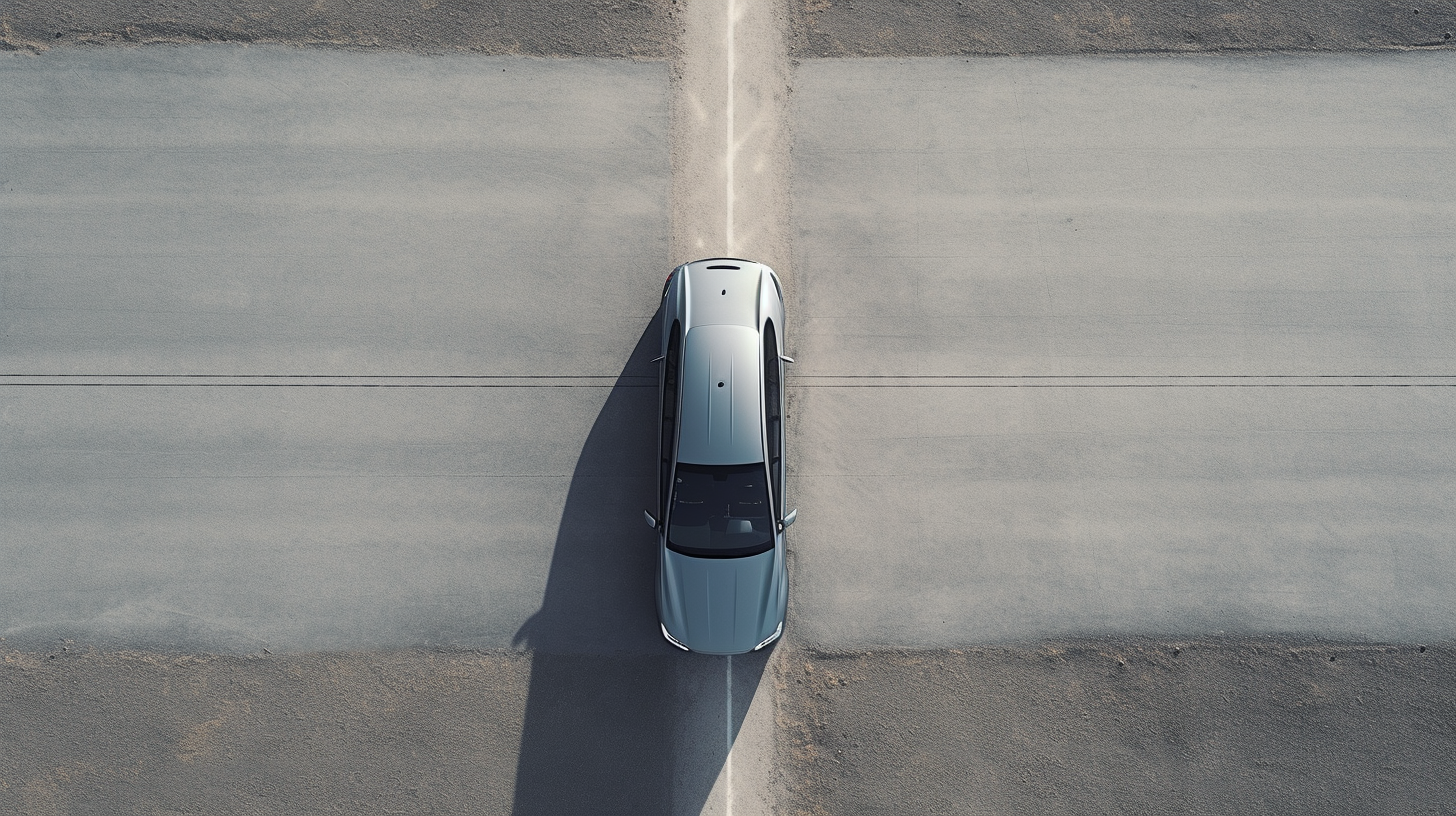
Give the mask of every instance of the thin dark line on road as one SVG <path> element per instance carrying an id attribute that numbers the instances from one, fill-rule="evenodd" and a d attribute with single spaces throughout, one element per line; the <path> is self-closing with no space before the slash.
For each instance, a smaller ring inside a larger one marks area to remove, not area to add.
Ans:
<path id="1" fill-rule="evenodd" d="M 514 375 L 462 374 L 454 375 L 160 374 L 0 374 L 0 387 L 59 388 L 304 388 L 403 389 L 482 388 L 656 388 L 656 375 Z M 1372 374 L 1242 375 L 791 375 L 788 379 L 792 388 L 1123 388 L 1393 388 L 1456 387 L 1456 375 Z"/>
<path id="2" fill-rule="evenodd" d="M 243 480 L 314 480 L 375 479 L 433 479 L 437 478 L 458 479 L 571 479 L 584 478 L 593 479 L 652 478 L 652 474 L 620 476 L 581 476 L 574 474 L 496 474 L 462 473 L 308 473 L 279 475 L 275 474 L 179 474 L 171 475 L 137 474 L 94 476 L 99 480 L 211 480 L 220 481 Z"/>
<path id="3" fill-rule="evenodd" d="M 871 384 L 806 384 L 797 386 L 803 388 L 1071 388 L 1094 389 L 1123 388 L 1395 388 L 1456 387 L 1456 383 L 1186 383 L 1146 383 L 1128 384 L 1124 383 L 1082 384 L 1027 383 L 1019 384 Z"/>
<path id="4" fill-rule="evenodd" d="M 794 386 L 801 388 L 1395 388 L 1456 386 L 1456 375 L 1389 374 L 1273 374 L 1169 375 L 797 375 L 790 378 Z"/>
<path id="5" fill-rule="evenodd" d="M 1027 380 L 1034 379 L 1295 379 L 1456 379 L 1456 374 L 1395 374 L 1391 375 L 1371 374 L 1228 374 L 1167 375 L 835 375 L 790 375 L 789 379 L 873 379 L 877 380 L 916 379 L 998 380 L 1007 379 Z"/>
<path id="6" fill-rule="evenodd" d="M 379 388 L 398 389 L 421 388 L 628 388 L 656 387 L 656 375 L 370 375 L 246 374 L 5 374 L 0 376 L 0 387 L 207 388 Z"/>
<path id="7" fill-rule="evenodd" d="M 562 375 L 498 374 L 374 375 L 323 374 L 231 374 L 209 373 L 167 374 L 89 374 L 13 373 L 0 375 L 5 378 L 64 379 L 255 379 L 288 380 L 317 379 L 352 380 L 564 380 L 646 378 L 654 375 Z M 825 374 L 821 375 L 789 375 L 788 379 L 798 380 L 817 379 L 908 380 L 1014 380 L 1063 379 L 1072 380 L 1141 379 L 1145 380 L 1184 379 L 1456 379 L 1456 374 L 1224 374 L 1084 375 L 1060 374 L 1026 375 L 883 375 Z"/>
<path id="8" fill-rule="evenodd" d="M 241 383 L 136 382 L 132 383 L 99 383 L 74 382 L 70 383 L 0 383 L 0 387 L 80 388 L 347 388 L 407 389 L 492 388 L 504 389 L 517 388 L 657 388 L 655 383 L 464 383 L 458 384 L 423 383 L 267 383 L 263 382 Z"/>
<path id="9" fill-rule="evenodd" d="M 20 378 L 119 379 L 269 379 L 277 380 L 296 379 L 377 380 L 423 380 L 468 379 L 483 380 L 498 379 L 548 380 L 555 379 L 617 379 L 623 375 L 396 375 L 265 374 L 5 374 L 0 377 Z M 642 378 L 650 375 L 626 375 L 630 377 Z"/>
<path id="10" fill-rule="evenodd" d="M 1326 388 L 1454 388 L 1456 383 L 1148 383 L 1061 384 L 1045 383 L 969 384 L 886 383 L 882 384 L 804 384 L 793 387 L 823 389 L 913 389 L 1005 389 L 1028 388 L 1053 389 L 1193 389 Z M 92 383 L 78 382 L 74 383 L 0 383 L 0 388 L 241 388 L 406 389 L 560 389 L 583 388 L 656 388 L 656 383 L 536 383 L 464 384 L 304 383 Z"/>

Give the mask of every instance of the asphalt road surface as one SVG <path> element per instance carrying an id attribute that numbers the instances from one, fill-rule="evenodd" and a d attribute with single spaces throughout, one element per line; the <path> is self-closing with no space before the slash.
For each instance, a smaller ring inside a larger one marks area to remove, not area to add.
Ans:
<path id="1" fill-rule="evenodd" d="M 219 20 L 205 7 L 55 10 L 19 4 L 5 21 L 0 116 L 0 635 L 0 809 L 23 813 L 725 813 L 1444 812 L 1456 763 L 1450 545 L 1456 332 L 1452 193 L 1440 182 L 1456 130 L 1437 98 L 1456 70 L 1444 45 L 1436 53 L 826 60 L 818 56 L 877 54 L 948 7 L 879 19 L 832 3 L 780 7 L 741 1 L 726 6 L 421 9 L 418 26 L 366 6 L 256 9 Z M 790 631 L 776 652 L 730 661 L 675 654 L 653 632 L 650 540 L 638 513 L 650 503 L 651 334 L 661 274 L 695 248 L 755 254 L 784 273 L 791 300 L 794 531 Z M 991 6 L 919 54 L 1200 49 L 1134 9 L 1099 29 L 1076 17 L 1026 40 Z M 1444 18 L 1372 25 L 1354 5 L 1296 22 L 1293 6 L 1226 22 L 1239 47 L 1419 47 Z M 50 48 L 58 42 L 246 40 L 332 46 Z M 1327 33 L 1299 46 L 1300 24 Z"/>

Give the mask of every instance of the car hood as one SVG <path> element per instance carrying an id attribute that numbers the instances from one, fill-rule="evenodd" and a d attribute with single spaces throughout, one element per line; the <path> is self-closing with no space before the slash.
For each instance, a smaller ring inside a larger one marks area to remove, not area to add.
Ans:
<path id="1" fill-rule="evenodd" d="M 659 590 L 662 621 L 672 636 L 694 651 L 712 654 L 736 654 L 750 651 L 773 632 L 779 622 L 777 550 L 741 558 L 696 558 L 664 549 L 663 572 Z"/>

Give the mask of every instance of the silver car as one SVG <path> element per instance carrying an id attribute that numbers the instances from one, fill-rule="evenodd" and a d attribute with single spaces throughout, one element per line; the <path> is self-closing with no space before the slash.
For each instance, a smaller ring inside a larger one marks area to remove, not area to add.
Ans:
<path id="1" fill-rule="evenodd" d="M 796 518 L 796 511 L 785 512 L 783 363 L 793 361 L 783 354 L 784 306 L 780 281 L 768 266 L 739 259 L 713 257 L 675 268 L 664 286 L 660 377 L 659 494 L 657 512 L 646 511 L 647 522 L 658 532 L 658 611 L 663 637 L 680 649 L 711 654 L 738 654 L 758 650 L 775 641 L 783 632 L 787 600 L 784 531 Z"/>

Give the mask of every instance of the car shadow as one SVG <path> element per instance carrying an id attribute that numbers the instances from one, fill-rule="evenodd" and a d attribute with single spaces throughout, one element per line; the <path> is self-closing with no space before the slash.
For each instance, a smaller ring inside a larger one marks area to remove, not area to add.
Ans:
<path id="1" fill-rule="evenodd" d="M 513 813 L 517 815 L 700 813 L 730 750 L 724 736 L 725 658 L 685 654 L 667 645 L 660 636 L 654 602 L 656 558 L 652 533 L 643 522 L 642 510 L 655 507 L 657 376 L 660 313 L 643 331 L 603 404 L 578 458 L 568 490 L 541 608 L 516 633 L 515 644 L 530 648 L 532 663 L 514 791 Z M 734 658 L 734 690 L 749 694 L 758 686 L 767 655 Z M 736 735 L 743 721 L 743 712 L 734 712 L 729 734 Z"/>

